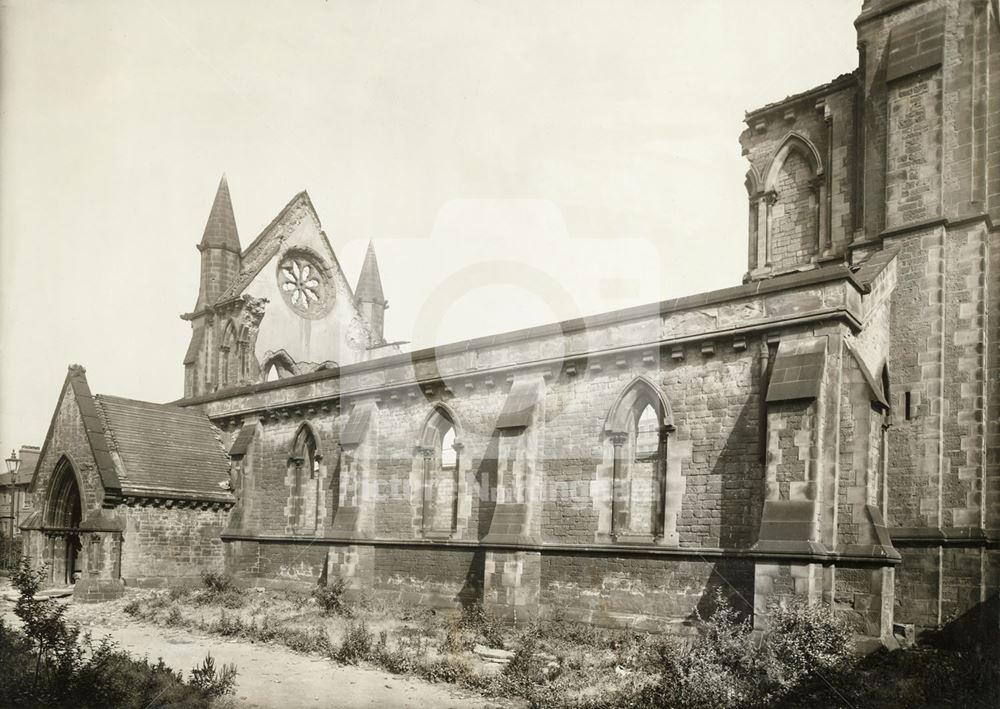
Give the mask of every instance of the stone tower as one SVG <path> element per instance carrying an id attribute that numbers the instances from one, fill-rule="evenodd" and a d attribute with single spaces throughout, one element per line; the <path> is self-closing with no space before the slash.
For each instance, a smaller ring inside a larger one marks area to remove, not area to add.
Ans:
<path id="1" fill-rule="evenodd" d="M 903 557 L 893 579 L 897 621 L 938 629 L 962 618 L 995 591 L 1000 559 L 995 545 L 1000 534 L 1000 238 L 1000 27 L 996 0 L 866 0 L 857 21 L 859 67 L 831 82 L 748 113 L 741 142 L 750 165 L 746 180 L 749 199 L 748 282 L 843 262 L 856 273 L 878 263 L 895 262 L 895 279 L 871 300 L 889 307 L 870 311 L 867 331 L 888 334 L 888 352 L 875 371 L 891 409 L 883 437 L 883 479 L 874 493 L 893 545 Z M 832 584 L 824 592 L 840 593 Z"/>
<path id="2" fill-rule="evenodd" d="M 891 299 L 888 377 L 894 413 L 888 444 L 887 523 L 904 560 L 897 574 L 898 620 L 931 628 L 945 626 L 963 617 L 995 589 L 1000 557 L 995 545 L 1000 531 L 1000 258 L 1000 36 L 996 3 L 985 0 L 910 1 L 868 0 L 856 22 L 859 45 L 859 101 L 863 114 L 858 155 L 865 180 L 857 198 L 852 259 L 860 259 L 879 250 L 897 252 L 898 281 Z"/>

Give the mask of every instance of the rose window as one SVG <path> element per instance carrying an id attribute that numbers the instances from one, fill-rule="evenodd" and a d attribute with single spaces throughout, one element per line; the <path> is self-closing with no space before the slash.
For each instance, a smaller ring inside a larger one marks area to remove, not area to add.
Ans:
<path id="1" fill-rule="evenodd" d="M 307 317 L 320 317 L 329 309 L 329 299 L 326 289 L 325 277 L 321 269 L 312 258 L 301 253 L 294 253 L 286 256 L 281 262 L 278 269 L 278 285 L 284 299 L 294 310 Z"/>

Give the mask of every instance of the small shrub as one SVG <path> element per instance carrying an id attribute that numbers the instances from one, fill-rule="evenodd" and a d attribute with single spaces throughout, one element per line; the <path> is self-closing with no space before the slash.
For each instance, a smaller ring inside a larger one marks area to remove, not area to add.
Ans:
<path id="1" fill-rule="evenodd" d="M 242 620 L 239 616 L 229 616 L 223 611 L 217 621 L 210 626 L 210 631 L 226 637 L 233 637 L 243 635 L 246 628 Z"/>
<path id="2" fill-rule="evenodd" d="M 335 654 L 335 659 L 344 663 L 353 664 L 371 658 L 374 638 L 363 620 L 356 623 L 351 623 L 345 632 L 344 640 Z"/>
<path id="3" fill-rule="evenodd" d="M 541 622 L 541 632 L 546 638 L 568 642 L 576 646 L 582 646 L 596 648 L 605 647 L 614 642 L 614 635 L 605 629 L 585 623 L 573 621 L 566 618 L 564 609 L 558 605 L 553 611 L 550 617 Z"/>
<path id="4" fill-rule="evenodd" d="M 352 610 L 345 599 L 348 586 L 347 580 L 338 577 L 335 581 L 324 585 L 320 585 L 311 593 L 324 615 L 339 615 L 347 617 L 353 615 Z"/>
<path id="5" fill-rule="evenodd" d="M 476 633 L 484 640 L 486 644 L 492 647 L 502 648 L 505 643 L 507 629 L 500 618 L 485 609 L 480 602 L 463 609 L 460 626 Z"/>
<path id="6" fill-rule="evenodd" d="M 469 643 L 465 640 L 461 626 L 457 623 L 449 623 L 446 629 L 445 637 L 441 644 L 441 650 L 447 654 L 457 653 L 470 648 L 468 647 Z"/>
<path id="7" fill-rule="evenodd" d="M 167 618 L 167 624 L 173 626 L 182 626 L 184 623 L 184 618 L 179 608 L 175 606 L 170 608 Z"/>
<path id="8" fill-rule="evenodd" d="M 399 648 L 392 650 L 385 648 L 377 649 L 375 657 L 373 659 L 377 664 L 387 671 L 394 674 L 406 674 L 412 672 L 416 665 L 413 657 L 403 650 Z"/>
<path id="9" fill-rule="evenodd" d="M 140 617 L 141 613 L 141 605 L 138 599 L 134 599 L 123 605 L 123 612 L 128 615 L 134 617 Z"/>
<path id="10" fill-rule="evenodd" d="M 213 682 L 209 685 L 185 684 L 181 675 L 160 662 L 153 664 L 145 660 L 135 660 L 106 639 L 95 645 L 88 634 L 81 637 L 77 629 L 64 620 L 65 606 L 51 600 L 34 598 L 45 572 L 32 569 L 25 558 L 16 571 L 14 581 L 21 594 L 15 610 L 24 624 L 24 632 L 8 629 L 0 620 L 0 706 L 69 709 L 97 709 L 107 707 L 137 707 L 172 706 L 190 709 L 208 709 L 215 692 L 230 691 L 236 672 L 235 667 L 226 668 L 217 676 L 212 667 Z M 208 682 L 207 671 L 202 678 Z"/>
<path id="11" fill-rule="evenodd" d="M 240 589 L 233 578 L 227 574 L 214 571 L 203 571 L 201 574 L 203 584 L 208 592 L 214 595 L 218 595 L 228 592 L 239 592 Z"/>
<path id="12" fill-rule="evenodd" d="M 395 674 L 402 674 L 410 672 L 414 669 L 415 664 L 411 656 L 401 646 L 391 651 L 388 646 L 388 635 L 386 631 L 381 631 L 377 643 L 373 649 L 371 660 L 388 671 Z"/>
<path id="13" fill-rule="evenodd" d="M 235 694 L 237 670 L 235 665 L 224 665 L 220 670 L 216 671 L 214 660 L 209 652 L 200 667 L 196 667 L 191 670 L 190 684 L 210 697 L 218 697 L 228 694 Z"/>
<path id="14" fill-rule="evenodd" d="M 823 604 L 808 605 L 802 602 L 794 602 L 786 607 L 771 608 L 768 618 L 770 629 L 767 639 L 768 648 L 773 655 L 781 675 L 779 679 L 783 685 L 793 685 L 817 673 L 828 673 L 841 668 L 851 660 L 853 643 L 850 627 L 829 608 Z"/>

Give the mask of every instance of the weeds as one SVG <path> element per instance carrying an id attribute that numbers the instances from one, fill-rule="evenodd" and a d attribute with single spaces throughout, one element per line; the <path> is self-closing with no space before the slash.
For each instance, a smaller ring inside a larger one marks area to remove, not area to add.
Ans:
<path id="1" fill-rule="evenodd" d="M 216 672 L 214 659 L 209 652 L 201 666 L 191 669 L 190 685 L 200 690 L 209 697 L 218 697 L 228 694 L 235 694 L 236 677 L 238 673 L 235 665 L 226 664 Z"/>
<path id="2" fill-rule="evenodd" d="M 252 611 L 232 611 L 219 602 L 227 592 L 224 581 L 220 593 L 207 589 L 188 593 L 187 603 L 200 603 L 199 596 L 212 594 L 216 615 L 195 625 L 215 634 L 281 644 L 301 653 L 317 653 L 347 664 L 372 663 L 389 672 L 460 685 L 490 696 L 517 698 L 534 707 L 560 707 L 576 709 L 618 709 L 626 707 L 651 707 L 832 706 L 847 700 L 856 707 L 920 706 L 923 700 L 942 702 L 950 691 L 970 706 L 989 706 L 970 697 L 990 697 L 989 682 L 971 677 L 974 660 L 956 662 L 954 653 L 899 652 L 861 663 L 850 657 L 850 632 L 826 606 L 799 606 L 773 609 L 768 618 L 772 629 L 767 636 L 753 630 L 750 620 L 717 594 L 713 615 L 699 619 L 700 636 L 686 639 L 599 628 L 571 621 L 559 612 L 515 629 L 479 604 L 452 616 L 378 600 L 364 605 L 345 603 L 346 584 L 336 582 L 316 590 L 311 597 L 285 592 L 255 595 Z M 160 594 L 126 604 L 126 612 L 168 622 L 184 598 Z M 496 673 L 486 672 L 472 650 L 478 644 L 514 650 L 512 661 Z M 892 691 L 896 679 L 889 670 L 908 676 L 905 691 Z"/>
<path id="3" fill-rule="evenodd" d="M 460 621 L 460 627 L 474 632 L 479 635 L 486 644 L 492 647 L 503 648 L 506 641 L 507 629 L 500 618 L 484 608 L 480 602 L 463 609 Z"/>
<path id="4" fill-rule="evenodd" d="M 213 571 L 203 571 L 201 575 L 203 584 L 208 592 L 214 595 L 218 595 L 229 592 L 240 591 L 233 578 L 226 574 Z"/>
<path id="5" fill-rule="evenodd" d="M 338 615 L 349 617 L 353 615 L 352 609 L 347 603 L 345 596 L 348 586 L 347 581 L 341 577 L 331 583 L 320 585 L 313 591 L 312 596 L 317 602 L 324 615 Z"/>
<path id="6" fill-rule="evenodd" d="M 373 655 L 373 649 L 374 639 L 364 620 L 348 625 L 342 644 L 341 644 L 334 655 L 334 659 L 349 664 L 357 664 L 358 661 L 371 659 Z"/>
<path id="7" fill-rule="evenodd" d="M 224 668 L 218 676 L 212 666 L 212 682 L 205 673 L 200 684 L 193 672 L 191 683 L 184 683 L 182 675 L 166 666 L 161 660 L 154 664 L 146 660 L 135 660 L 107 639 L 94 643 L 88 634 L 81 636 L 76 626 L 67 622 L 64 617 L 67 606 L 52 600 L 35 598 L 45 571 L 32 569 L 27 558 L 22 558 L 14 571 L 11 579 L 20 594 L 14 610 L 23 623 L 23 633 L 0 624 L 0 706 L 35 708 L 95 709 L 105 707 L 183 706 L 189 709 L 208 709 L 213 698 L 234 688 L 236 667 Z M 139 603 L 125 606 L 130 614 L 139 614 Z"/>
<path id="8" fill-rule="evenodd" d="M 246 605 L 247 598 L 234 579 L 229 575 L 211 571 L 203 571 L 201 576 L 204 588 L 201 592 L 193 595 L 194 601 L 200 605 L 214 604 L 233 610 L 240 608 Z M 183 597 L 187 594 L 181 590 L 176 591 L 172 590 L 169 595 L 169 600 L 176 600 Z"/>

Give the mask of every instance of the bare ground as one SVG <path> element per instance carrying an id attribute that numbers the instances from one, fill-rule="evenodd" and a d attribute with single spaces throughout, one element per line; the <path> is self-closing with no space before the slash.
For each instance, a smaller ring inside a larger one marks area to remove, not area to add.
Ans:
<path id="1" fill-rule="evenodd" d="M 161 658 L 173 669 L 187 672 L 201 663 L 210 651 L 217 664 L 236 664 L 238 669 L 236 696 L 221 701 L 220 706 L 264 708 L 335 707 L 435 707 L 462 709 L 512 706 L 506 702 L 490 700 L 453 686 L 432 684 L 419 679 L 394 675 L 370 667 L 343 665 L 328 659 L 296 653 L 278 645 L 265 645 L 221 638 L 182 628 L 169 629 L 136 621 L 121 611 L 122 601 L 85 605 L 71 603 L 67 617 L 97 639 L 108 636 L 122 648 L 137 657 Z M 11 601 L 0 601 L 0 614 L 7 623 L 18 625 Z M 0 586 L 7 586 L 7 579 L 1 579 Z"/>

